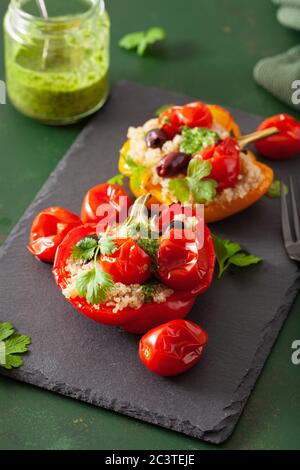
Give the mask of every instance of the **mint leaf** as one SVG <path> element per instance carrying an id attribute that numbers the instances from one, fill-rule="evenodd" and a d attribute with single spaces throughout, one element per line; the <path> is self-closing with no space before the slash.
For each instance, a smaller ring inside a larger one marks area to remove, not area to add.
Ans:
<path id="1" fill-rule="evenodd" d="M 280 180 L 274 180 L 274 181 L 265 195 L 271 198 L 280 198 L 281 196 L 281 190 L 282 184 Z M 284 183 L 284 193 L 287 194 L 288 192 L 288 188 Z"/>
<path id="2" fill-rule="evenodd" d="M 263 258 L 256 257 L 258 256 L 248 254 L 244 251 L 242 249 L 239 243 L 233 242 L 229 240 L 222 240 L 219 236 L 213 235 L 214 246 L 219 267 L 219 273 L 218 277 L 221 278 L 223 274 L 231 264 L 240 267 L 244 267 L 261 262 Z"/>
<path id="3" fill-rule="evenodd" d="M 75 260 L 84 260 L 82 261 L 87 262 L 89 261 L 94 257 L 96 248 L 97 248 L 98 244 L 97 240 L 91 237 L 86 237 L 81 240 L 72 248 L 71 257 Z"/>
<path id="4" fill-rule="evenodd" d="M 245 253 L 237 253 L 230 258 L 230 263 L 236 266 L 243 267 L 250 266 L 248 265 L 256 264 L 262 261 L 262 258 L 258 257 L 254 255 L 248 255 Z"/>
<path id="5" fill-rule="evenodd" d="M 181 129 L 181 133 L 183 140 L 180 146 L 180 151 L 189 154 L 193 154 L 200 151 L 209 146 L 217 142 L 221 138 L 216 132 L 206 128 L 194 128 L 184 127 Z"/>
<path id="6" fill-rule="evenodd" d="M 177 200 L 182 203 L 188 202 L 190 198 L 190 190 L 188 182 L 186 178 L 175 178 L 170 180 L 168 185 L 168 189 L 172 192 L 173 192 Z"/>
<path id="7" fill-rule="evenodd" d="M 117 249 L 117 247 L 113 240 L 108 236 L 107 235 L 103 235 L 99 240 L 100 250 L 102 254 L 107 255 L 114 254 Z"/>
<path id="8" fill-rule="evenodd" d="M 158 117 L 167 110 L 174 106 L 175 105 L 170 104 L 167 104 L 163 105 L 156 110 L 155 115 L 157 117 Z"/>
<path id="9" fill-rule="evenodd" d="M 119 46 L 127 50 L 132 50 L 136 49 L 136 51 L 139 56 L 143 56 L 147 48 L 151 45 L 159 41 L 162 41 L 166 36 L 165 30 L 161 28 L 157 27 L 153 27 L 148 30 L 144 32 L 138 32 L 130 33 L 124 36 L 119 42 Z"/>
<path id="10" fill-rule="evenodd" d="M 117 186 L 123 187 L 124 185 L 124 175 L 120 174 L 118 174 L 108 180 L 107 183 L 110 184 L 119 185 Z"/>
<path id="11" fill-rule="evenodd" d="M 16 333 L 14 328 L 11 323 L 0 323 L 0 367 L 2 367 L 9 370 L 13 368 L 19 368 L 23 363 L 23 359 L 19 356 L 27 351 L 27 347 L 31 342 L 30 337 Z"/>

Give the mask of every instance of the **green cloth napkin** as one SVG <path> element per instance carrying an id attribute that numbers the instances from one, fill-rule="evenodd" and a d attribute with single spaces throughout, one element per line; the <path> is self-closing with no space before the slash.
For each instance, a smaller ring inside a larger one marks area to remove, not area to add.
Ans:
<path id="1" fill-rule="evenodd" d="M 292 95 L 296 90 L 292 88 L 292 83 L 296 80 L 300 80 L 300 46 L 297 46 L 284 53 L 271 57 L 260 60 L 256 65 L 254 69 L 254 77 L 255 81 L 279 99 L 300 112 L 300 104 L 296 104 L 292 102 Z"/>

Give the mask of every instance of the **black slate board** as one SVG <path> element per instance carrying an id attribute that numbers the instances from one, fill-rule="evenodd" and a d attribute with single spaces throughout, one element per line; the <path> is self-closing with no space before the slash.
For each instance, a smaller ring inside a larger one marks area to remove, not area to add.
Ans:
<path id="1" fill-rule="evenodd" d="M 264 258 L 264 263 L 256 267 L 235 271 L 225 275 L 222 281 L 215 281 L 211 290 L 198 299 L 190 318 L 199 323 L 208 331 L 210 340 L 202 360 L 195 368 L 175 379 L 165 379 L 154 376 L 143 367 L 137 356 L 137 338 L 118 329 L 102 326 L 88 320 L 70 306 L 55 286 L 49 266 L 36 261 L 26 250 L 29 230 L 34 215 L 43 208 L 53 205 L 60 205 L 78 212 L 83 197 L 88 187 L 105 181 L 117 172 L 118 151 L 124 141 L 128 125 L 138 125 L 150 117 L 159 106 L 165 103 L 182 104 L 192 99 L 172 93 L 127 82 L 121 82 L 113 89 L 109 103 L 93 118 L 57 167 L 2 247 L 0 258 L 0 294 L 1 302 L 0 321 L 11 321 L 20 331 L 32 336 L 31 353 L 26 356 L 25 365 L 18 370 L 4 373 L 16 379 L 205 440 L 216 443 L 224 441 L 232 432 L 299 288 L 297 266 L 286 257 L 281 240 L 279 201 L 265 198 L 247 211 L 213 227 L 220 236 L 231 238 L 240 242 L 251 251 Z M 232 111 L 244 132 L 253 131 L 262 118 L 238 111 Z M 279 171 L 283 168 L 294 174 L 300 172 L 300 158 L 274 166 Z"/>

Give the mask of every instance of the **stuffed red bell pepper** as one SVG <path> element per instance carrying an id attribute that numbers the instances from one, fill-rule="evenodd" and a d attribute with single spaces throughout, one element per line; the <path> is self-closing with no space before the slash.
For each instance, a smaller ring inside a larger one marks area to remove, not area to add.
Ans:
<path id="1" fill-rule="evenodd" d="M 134 333 L 143 333 L 156 326 L 174 319 L 184 318 L 191 309 L 197 295 L 207 289 L 212 281 L 215 259 L 213 243 L 209 229 L 205 225 L 204 232 L 204 245 L 200 246 L 195 230 L 184 231 L 171 225 L 169 230 L 164 226 L 164 235 L 157 237 L 144 237 L 144 231 L 133 229 L 135 222 L 131 217 L 131 224 L 122 224 L 110 232 L 96 234 L 96 224 L 86 224 L 71 231 L 58 248 L 53 270 L 54 276 L 58 285 L 69 302 L 86 316 L 100 323 L 117 326 Z"/>

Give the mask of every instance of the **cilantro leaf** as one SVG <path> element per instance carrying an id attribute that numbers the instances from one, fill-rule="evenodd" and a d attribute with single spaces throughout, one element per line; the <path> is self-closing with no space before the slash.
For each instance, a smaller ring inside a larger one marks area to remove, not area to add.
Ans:
<path id="1" fill-rule="evenodd" d="M 133 171 L 130 179 L 130 183 L 132 188 L 134 192 L 139 192 L 141 187 L 142 177 L 145 167 L 141 165 L 138 165 Z"/>
<path id="2" fill-rule="evenodd" d="M 158 117 L 163 113 L 170 108 L 174 106 L 175 105 L 170 104 L 166 104 L 164 105 L 163 105 L 156 110 L 155 115 L 157 117 Z"/>
<path id="3" fill-rule="evenodd" d="M 212 170 L 212 166 L 210 162 L 206 160 L 202 160 L 197 157 L 195 157 L 190 160 L 188 167 L 187 174 L 188 177 L 194 177 L 200 179 L 204 178 L 210 175 L 210 174 Z"/>
<path id="4" fill-rule="evenodd" d="M 94 257 L 96 248 L 97 248 L 98 244 L 97 240 L 91 237 L 86 237 L 81 240 L 72 248 L 72 252 L 71 255 L 74 260 L 84 260 L 82 261 L 87 262 L 89 261 Z"/>
<path id="5" fill-rule="evenodd" d="M 234 255 L 230 258 L 230 263 L 236 266 L 243 267 L 258 263 L 262 261 L 262 258 L 258 257 L 254 255 L 248 255 L 245 253 L 241 252 Z"/>
<path id="6" fill-rule="evenodd" d="M 172 192 L 173 192 L 177 200 L 182 203 L 188 202 L 190 197 L 190 190 L 188 182 L 186 178 L 174 178 L 169 180 L 168 189 Z"/>
<path id="7" fill-rule="evenodd" d="M 270 197 L 271 198 L 280 198 L 281 196 L 281 190 L 282 184 L 280 180 L 274 180 L 268 191 L 267 190 L 266 196 Z M 284 183 L 284 191 L 286 195 L 288 192 L 288 188 Z"/>
<path id="8" fill-rule="evenodd" d="M 195 178 L 187 178 L 193 197 L 194 201 L 199 204 L 204 204 L 214 199 L 216 195 L 217 184 L 215 180 L 210 179 L 199 181 Z"/>
<path id="9" fill-rule="evenodd" d="M 0 367 L 10 370 L 9 369 L 20 367 L 23 363 L 23 359 L 19 356 L 27 351 L 27 347 L 31 342 L 30 337 L 16 333 L 14 328 L 11 323 L 0 323 Z"/>
<path id="10" fill-rule="evenodd" d="M 120 174 L 118 174 L 108 180 L 107 183 L 117 185 L 121 187 L 125 186 L 124 185 L 124 175 Z"/>
<path id="11" fill-rule="evenodd" d="M 105 301 L 109 292 L 113 288 L 114 284 L 111 276 L 107 273 L 104 272 L 96 266 L 86 273 L 82 274 L 77 278 L 76 283 L 76 288 L 80 296 L 85 297 L 88 303 L 91 304 L 97 305 Z"/>
<path id="12" fill-rule="evenodd" d="M 120 47 L 125 49 L 128 50 L 136 49 L 144 38 L 145 34 L 144 32 L 133 32 L 135 33 L 131 33 L 127 34 L 120 39 L 119 44 Z"/>
<path id="13" fill-rule="evenodd" d="M 117 249 L 117 247 L 113 240 L 108 236 L 106 235 L 102 235 L 99 241 L 100 249 L 100 250 L 102 254 L 107 255 L 114 254 Z"/>
<path id="14" fill-rule="evenodd" d="M 181 133 L 183 140 L 180 146 L 180 151 L 189 154 L 193 154 L 200 151 L 209 146 L 217 142 L 220 138 L 217 132 L 211 130 L 206 128 L 194 128 L 184 127 L 181 129 Z"/>
<path id="15" fill-rule="evenodd" d="M 161 28 L 157 27 L 153 27 L 148 30 L 143 32 L 143 31 L 130 33 L 121 38 L 119 42 L 119 46 L 127 50 L 132 50 L 136 49 L 138 55 L 143 56 L 146 50 L 150 45 L 163 40 L 166 36 L 165 30 Z"/>
<path id="16" fill-rule="evenodd" d="M 256 257 L 258 256 L 248 254 L 244 251 L 242 249 L 239 243 L 233 242 L 229 240 L 224 240 L 217 236 L 213 235 L 214 246 L 219 267 L 219 273 L 218 277 L 221 278 L 223 274 L 231 264 L 237 266 L 241 267 L 245 267 L 251 265 L 256 264 L 262 261 L 262 258 Z"/>
<path id="17" fill-rule="evenodd" d="M 14 333 L 14 329 L 12 324 L 7 322 L 5 323 L 0 323 L 0 341 L 3 341 Z"/>

